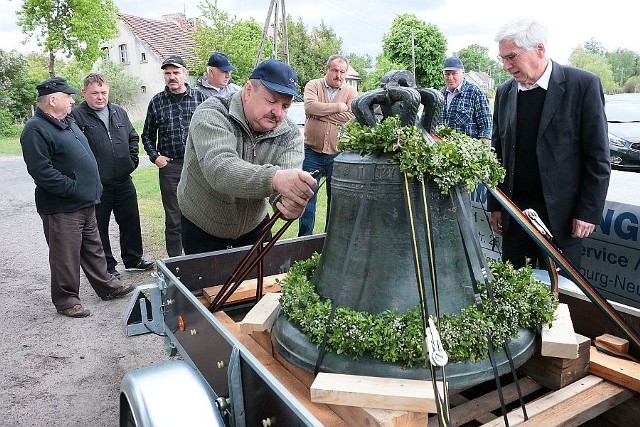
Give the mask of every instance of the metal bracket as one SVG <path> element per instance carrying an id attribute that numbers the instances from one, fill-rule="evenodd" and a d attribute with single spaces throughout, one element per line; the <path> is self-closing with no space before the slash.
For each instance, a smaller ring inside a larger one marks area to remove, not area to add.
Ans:
<path id="1" fill-rule="evenodd" d="M 164 334 L 164 326 L 162 295 L 161 289 L 158 284 L 148 284 L 136 287 L 124 313 L 125 327 L 125 332 L 127 336 L 131 336 L 140 335 L 148 333 Z"/>

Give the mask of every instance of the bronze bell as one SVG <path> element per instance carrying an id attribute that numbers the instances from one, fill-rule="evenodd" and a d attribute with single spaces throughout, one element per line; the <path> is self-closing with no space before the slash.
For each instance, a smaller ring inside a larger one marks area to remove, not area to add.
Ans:
<path id="1" fill-rule="evenodd" d="M 377 313 L 393 308 L 401 312 L 419 305 L 418 283 L 416 279 L 411 232 L 403 176 L 396 164 L 389 163 L 389 155 L 374 155 L 362 156 L 353 152 L 342 152 L 334 161 L 332 181 L 332 199 L 326 237 L 321 258 L 314 275 L 310 280 L 322 297 L 331 299 L 333 303 L 359 311 Z M 460 229 L 457 208 L 451 196 L 442 194 L 434 182 L 425 182 L 431 212 L 433 232 L 433 244 L 428 251 L 426 239 L 418 238 L 418 245 L 421 259 L 433 259 L 435 266 L 440 314 L 454 314 L 474 304 L 473 280 L 482 280 L 477 273 L 483 269 L 489 271 L 483 260 L 467 256 L 467 249 Z M 322 359 L 321 371 L 347 374 L 419 379 L 430 379 L 430 370 L 421 368 L 405 369 L 401 365 L 387 363 L 371 358 L 363 357 L 354 362 L 351 357 L 327 352 Z M 293 364 L 313 371 L 319 356 L 319 349 L 281 315 L 272 329 L 272 341 L 276 349 Z M 464 362 L 448 363 L 446 370 L 450 390 L 460 390 L 493 378 L 492 368 L 488 359 L 477 363 Z M 516 367 L 525 362 L 535 350 L 535 335 L 529 331 L 523 331 L 518 339 L 511 342 L 510 349 Z M 415 95 L 394 96 L 405 101 L 422 98 L 414 88 L 390 89 L 373 90 L 368 99 L 378 102 L 386 95 L 379 91 L 391 90 L 414 91 Z M 499 374 L 509 372 L 508 361 L 503 351 L 496 353 Z M 417 186 L 414 182 L 411 194 L 414 206 L 420 206 Z M 429 314 L 435 313 L 433 295 L 427 295 Z M 464 193 L 466 212 L 471 212 L 469 195 Z M 432 121 L 433 111 L 427 111 L 427 121 Z M 419 208 L 413 214 L 425 216 Z"/>

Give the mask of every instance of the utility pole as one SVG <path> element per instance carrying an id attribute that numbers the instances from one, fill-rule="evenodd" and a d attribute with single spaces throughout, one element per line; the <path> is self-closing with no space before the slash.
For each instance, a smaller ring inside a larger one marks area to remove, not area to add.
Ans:
<path id="1" fill-rule="evenodd" d="M 412 56 L 412 68 L 414 79 L 417 80 L 416 73 L 415 54 L 415 30 L 411 28 L 411 36 Z"/>
<path id="2" fill-rule="evenodd" d="M 271 0 L 266 20 L 264 24 L 262 36 L 259 48 L 256 56 L 255 67 L 261 61 L 264 48 L 264 46 L 271 22 L 273 16 L 273 41 L 272 58 L 277 59 L 278 57 L 278 49 L 279 45 L 278 40 L 278 33 L 279 19 L 281 19 L 283 44 L 283 55 L 285 63 L 289 64 L 289 52 L 288 37 L 286 13 L 285 4 L 285 0 Z M 278 10 L 281 9 L 281 17 L 279 17 Z"/>

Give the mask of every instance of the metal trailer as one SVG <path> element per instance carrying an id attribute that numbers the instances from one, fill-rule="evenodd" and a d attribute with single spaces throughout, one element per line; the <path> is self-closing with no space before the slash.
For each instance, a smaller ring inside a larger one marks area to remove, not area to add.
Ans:
<path id="1" fill-rule="evenodd" d="M 233 335 L 196 297 L 204 288 L 225 283 L 250 248 L 244 247 L 212 253 L 177 257 L 158 261 L 156 283 L 137 287 L 125 313 L 125 328 L 128 336 L 150 333 L 164 335 L 167 352 L 171 355 L 178 353 L 182 359 L 127 372 L 122 382 L 120 397 L 120 426 L 156 427 L 161 426 L 268 426 L 276 424 L 282 426 L 309 426 L 322 425 Z M 263 262 L 263 276 L 285 273 L 295 261 L 309 258 L 315 252 L 321 252 L 325 235 L 318 235 L 279 241 L 265 256 Z M 253 304 L 246 304 L 224 309 L 231 318 L 240 320 Z M 248 278 L 257 277 L 254 270 Z"/>

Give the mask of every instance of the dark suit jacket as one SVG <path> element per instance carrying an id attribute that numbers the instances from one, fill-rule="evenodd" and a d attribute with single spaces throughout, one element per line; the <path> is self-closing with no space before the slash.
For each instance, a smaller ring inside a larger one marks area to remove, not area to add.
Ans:
<path id="1" fill-rule="evenodd" d="M 589 72 L 554 62 L 540 122 L 536 149 L 544 197 L 548 212 L 551 231 L 561 247 L 576 241 L 570 237 L 573 217 L 596 225 L 600 223 L 609 183 L 610 169 L 607 122 L 604 110 L 604 97 L 599 77 Z M 505 182 L 499 187 L 511 198 L 513 194 L 513 174 L 515 165 L 517 82 L 511 79 L 497 89 L 494 107 L 494 122 L 492 136 L 492 145 L 506 170 Z M 499 211 L 501 207 L 495 199 L 489 196 L 488 207 L 489 211 Z M 503 230 L 508 231 L 509 219 L 503 212 Z"/>

